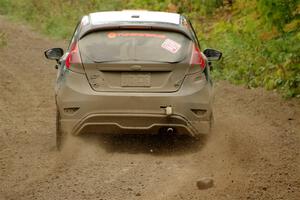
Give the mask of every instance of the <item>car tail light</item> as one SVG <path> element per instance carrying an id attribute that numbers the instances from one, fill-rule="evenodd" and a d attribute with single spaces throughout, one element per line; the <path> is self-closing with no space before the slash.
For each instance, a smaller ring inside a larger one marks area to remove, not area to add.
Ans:
<path id="1" fill-rule="evenodd" d="M 75 42 L 71 45 L 70 51 L 66 59 L 66 60 L 65 64 L 67 69 L 69 69 L 72 63 L 73 64 L 81 64 L 81 58 L 79 52 L 78 44 L 79 43 Z"/>
<path id="2" fill-rule="evenodd" d="M 192 55 L 190 62 L 190 65 L 197 65 L 201 67 L 201 69 L 204 69 L 206 65 L 206 62 L 202 55 L 200 50 L 199 49 L 196 45 L 194 45 Z"/>

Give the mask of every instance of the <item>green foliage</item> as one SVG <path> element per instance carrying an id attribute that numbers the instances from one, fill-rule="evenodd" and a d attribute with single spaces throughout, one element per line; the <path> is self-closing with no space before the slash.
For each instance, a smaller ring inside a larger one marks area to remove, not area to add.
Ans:
<path id="1" fill-rule="evenodd" d="M 299 5 L 299 0 L 258 0 L 258 7 L 262 16 L 265 20 L 267 22 L 275 26 L 281 31 L 283 30 L 284 25 L 288 23 L 293 20 L 296 16 L 299 17 L 299 13 L 296 12 L 297 8 L 298 3 Z"/>
<path id="2" fill-rule="evenodd" d="M 285 97 L 300 97 L 300 55 L 299 51 L 300 47 L 299 26 L 291 25 L 289 30 L 283 28 L 277 32 L 278 25 L 267 25 L 263 22 L 267 19 L 259 20 L 261 15 L 254 8 L 255 5 L 247 4 L 247 12 L 240 13 L 228 22 L 228 19 L 216 21 L 213 28 L 208 34 L 200 35 L 200 37 L 205 38 L 204 42 L 206 46 L 218 48 L 224 52 L 224 58 L 221 62 L 216 64 L 214 75 L 219 78 L 225 79 L 237 84 L 246 84 L 249 88 L 261 86 L 269 90 L 278 90 L 282 92 Z M 295 17 L 280 23 L 280 27 L 286 27 L 292 23 L 295 23 Z M 236 8 L 235 13 L 241 8 Z M 269 9 L 273 9 L 271 6 Z"/>
<path id="3" fill-rule="evenodd" d="M 215 9 L 223 5 L 223 0 L 179 0 L 181 1 L 175 0 L 127 0 L 127 3 L 125 4 L 125 8 L 130 9 L 144 9 L 148 10 L 165 11 L 165 10 L 170 11 L 181 13 L 184 13 L 188 15 L 197 13 L 200 14 L 212 14 L 214 10 Z"/>
<path id="4" fill-rule="evenodd" d="M 160 10 L 167 10 L 169 5 L 170 1 L 158 0 L 129 0 L 126 6 L 126 9 L 146 9 L 159 11 Z"/>
<path id="5" fill-rule="evenodd" d="M 27 21 L 33 25 L 42 32 L 58 38 L 68 38 L 72 32 L 74 28 L 80 17 L 88 13 L 92 12 L 108 10 L 114 10 L 119 7 L 121 9 L 120 5 L 122 5 L 123 0 L 116 0 L 112 1 L 106 0 L 92 0 L 88 1 L 80 0 L 55 0 L 57 1 L 48 0 L 0 0 L 0 14 L 7 14 L 11 16 L 15 19 L 19 19 Z"/>
<path id="6" fill-rule="evenodd" d="M 91 12 L 108 10 L 139 9 L 165 11 L 182 13 L 191 19 L 197 31 L 202 47 L 210 47 L 218 49 L 222 51 L 224 56 L 220 63 L 215 63 L 215 69 L 213 74 L 216 78 L 225 79 L 237 84 L 246 84 L 249 88 L 262 86 L 270 90 L 280 90 L 285 97 L 300 97 L 300 55 L 299 51 L 300 47 L 300 7 L 299 0 L 185 0 L 65 0 L 0 0 L 0 14 L 5 14 L 11 16 L 16 19 L 27 21 L 42 32 L 52 36 L 60 38 L 69 38 L 80 16 L 84 15 Z M 5 37 L 0 35 L 0 42 L 5 41 Z"/>
<path id="7" fill-rule="evenodd" d="M 7 38 L 5 33 L 1 31 L 0 32 L 0 48 L 7 45 Z"/>

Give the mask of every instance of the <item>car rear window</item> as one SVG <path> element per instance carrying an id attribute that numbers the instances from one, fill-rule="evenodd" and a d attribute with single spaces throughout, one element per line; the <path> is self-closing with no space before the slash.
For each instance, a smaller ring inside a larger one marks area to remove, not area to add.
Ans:
<path id="1" fill-rule="evenodd" d="M 191 44 L 191 40 L 185 36 L 179 33 L 173 32 L 142 30 L 118 30 L 114 31 L 103 31 L 91 33 L 82 38 L 79 42 L 79 47 L 83 61 L 87 60 L 91 60 L 94 62 L 102 62 L 125 61 L 140 61 L 163 62 L 179 62 L 185 59 L 187 55 L 189 46 Z"/>

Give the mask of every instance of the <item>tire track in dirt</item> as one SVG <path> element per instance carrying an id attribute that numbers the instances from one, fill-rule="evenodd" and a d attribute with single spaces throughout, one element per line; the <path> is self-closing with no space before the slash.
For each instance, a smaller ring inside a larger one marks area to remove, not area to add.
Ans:
<path id="1" fill-rule="evenodd" d="M 43 50 L 56 46 L 65 47 L 67 43 L 60 41 L 53 41 L 35 33 L 27 27 L 0 17 L 0 29 L 4 30 L 8 37 L 8 46 L 0 49 L 0 168 L 0 199 L 76 199 L 167 199 L 171 200 L 188 199 L 203 199 L 207 200 L 220 199 L 281 199 L 296 200 L 300 199 L 300 135 L 300 100 L 283 101 L 277 94 L 259 89 L 249 90 L 222 82 L 216 83 L 215 124 L 213 134 L 198 141 L 182 136 L 127 136 L 88 135 L 68 140 L 67 146 L 60 152 L 55 151 L 55 118 L 54 85 L 56 72 L 53 68 L 54 64 L 43 59 Z M 207 190 L 197 190 L 196 183 L 197 179 L 209 176 L 215 180 L 215 186 Z"/>

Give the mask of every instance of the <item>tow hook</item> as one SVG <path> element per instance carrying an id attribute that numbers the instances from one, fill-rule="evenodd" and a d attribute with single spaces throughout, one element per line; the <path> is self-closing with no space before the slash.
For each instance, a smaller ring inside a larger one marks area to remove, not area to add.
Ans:
<path id="1" fill-rule="evenodd" d="M 165 113 L 168 117 L 169 116 L 173 114 L 173 108 L 171 106 L 167 106 L 166 108 L 165 106 Z"/>

